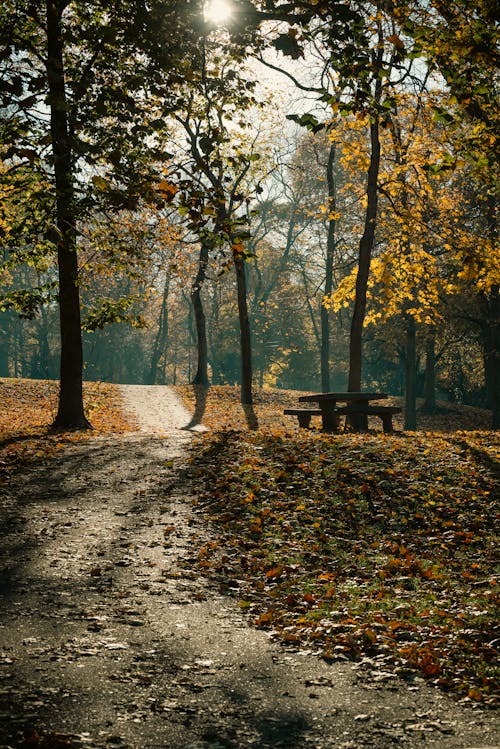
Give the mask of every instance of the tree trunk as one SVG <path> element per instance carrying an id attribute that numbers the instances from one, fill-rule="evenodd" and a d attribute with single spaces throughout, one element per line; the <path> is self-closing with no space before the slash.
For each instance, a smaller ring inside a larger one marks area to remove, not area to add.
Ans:
<path id="1" fill-rule="evenodd" d="M 377 115 L 373 112 L 370 127 L 370 139 L 371 147 L 370 162 L 367 179 L 367 187 L 366 191 L 367 203 L 364 226 L 364 231 L 359 244 L 358 267 L 353 315 L 351 324 L 349 362 L 348 391 L 360 391 L 362 378 L 362 336 L 366 309 L 367 287 L 377 219 L 378 197 L 378 179 L 381 151 L 379 133 L 379 121 Z"/>
<path id="2" fill-rule="evenodd" d="M 83 359 L 78 278 L 78 267 L 76 247 L 76 221 L 71 138 L 69 132 L 63 61 L 62 3 L 47 0 L 47 56 L 46 67 L 49 91 L 50 122 L 56 197 L 56 219 L 59 236 L 57 241 L 58 257 L 60 329 L 61 340 L 60 385 L 58 412 L 53 425 L 59 428 L 87 428 L 91 426 L 84 415 L 83 400 Z"/>
<path id="3" fill-rule="evenodd" d="M 168 340 L 169 329 L 168 324 L 168 298 L 170 282 L 169 276 L 167 274 L 165 281 L 159 318 L 157 334 L 155 338 L 149 371 L 146 380 L 147 384 L 151 385 L 156 383 L 160 373 L 159 364 L 162 356 L 164 356 Z"/>
<path id="4" fill-rule="evenodd" d="M 8 356 L 7 340 L 4 337 L 0 342 L 0 377 L 9 377 Z"/>
<path id="5" fill-rule="evenodd" d="M 235 253 L 234 257 L 234 261 L 237 283 L 237 294 L 240 335 L 241 361 L 241 403 L 245 405 L 250 405 L 253 403 L 252 390 L 252 370 L 251 339 L 250 326 L 247 303 L 247 295 L 245 265 L 244 259 L 239 255 Z"/>
<path id="6" fill-rule="evenodd" d="M 330 217 L 328 224 L 327 247 L 325 274 L 324 297 L 330 297 L 333 289 L 333 265 L 335 242 L 335 237 L 336 219 L 331 215 L 335 213 L 336 205 L 336 199 L 334 174 L 335 152 L 336 148 L 333 142 L 330 147 L 327 168 L 327 179 Z M 320 315 L 321 327 L 321 351 L 320 356 L 321 378 L 321 386 L 323 392 L 330 392 L 330 322 L 329 311 L 322 302 Z"/>
<path id="7" fill-rule="evenodd" d="M 45 307 L 40 307 L 40 318 L 37 327 L 37 336 L 39 345 L 38 349 L 39 353 L 39 371 L 41 378 L 49 378 L 50 347 L 49 342 L 49 330 L 47 314 Z"/>
<path id="8" fill-rule="evenodd" d="M 428 413 L 435 413 L 436 409 L 436 355 L 435 346 L 436 340 L 435 335 L 435 331 L 431 330 L 428 334 L 426 345 L 425 375 L 424 394 L 424 401 L 422 410 Z"/>
<path id="9" fill-rule="evenodd" d="M 8 324 L 8 312 L 2 313 L 2 327 L 0 330 L 0 377 L 9 377 L 9 348 L 10 334 Z"/>
<path id="10" fill-rule="evenodd" d="M 196 373 L 191 384 L 209 386 L 208 367 L 208 347 L 206 327 L 206 317 L 204 311 L 201 292 L 206 276 L 209 252 L 209 247 L 206 242 L 202 242 L 200 250 L 198 269 L 196 277 L 191 290 L 191 299 L 195 321 L 197 344 L 197 366 Z"/>
<path id="11" fill-rule="evenodd" d="M 20 331 L 20 321 L 17 315 L 13 322 L 11 337 L 12 358 L 13 364 L 13 376 L 17 378 L 23 376 L 23 358 L 24 358 L 22 346 L 22 342 L 23 338 Z"/>
<path id="12" fill-rule="evenodd" d="M 407 316 L 406 323 L 406 358 L 405 397 L 405 421 L 404 425 L 405 429 L 413 431 L 416 429 L 416 392 L 417 380 L 416 375 L 417 371 L 416 360 L 416 325 L 413 316 Z"/>
<path id="13" fill-rule="evenodd" d="M 487 325 L 483 330 L 483 351 L 485 374 L 485 383 L 489 406 L 492 410 L 492 429 L 496 430 L 500 429 L 500 288 L 497 283 L 491 289 L 487 299 Z M 491 241 L 493 247 L 498 247 L 498 235 L 497 202 L 491 190 L 488 197 L 488 228 Z"/>
<path id="14" fill-rule="evenodd" d="M 496 430 L 500 429 L 500 290 L 498 286 L 493 286 L 487 299 L 487 308 L 488 312 L 486 322 L 482 327 L 483 356 L 485 377 L 485 384 L 489 407 L 492 411 L 492 429 Z"/>

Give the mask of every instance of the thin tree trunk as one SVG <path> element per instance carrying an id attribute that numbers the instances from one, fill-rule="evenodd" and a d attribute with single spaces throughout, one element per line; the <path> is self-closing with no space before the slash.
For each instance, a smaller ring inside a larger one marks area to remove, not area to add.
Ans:
<path id="1" fill-rule="evenodd" d="M 251 405 L 253 402 L 252 389 L 252 367 L 251 344 L 251 336 L 247 302 L 247 295 L 245 265 L 244 259 L 239 255 L 235 253 L 234 257 L 234 261 L 237 283 L 237 293 L 240 334 L 241 360 L 241 403 L 245 405 Z"/>
<path id="2" fill-rule="evenodd" d="M 329 203 L 329 210 L 330 216 L 328 224 L 327 247 L 325 274 L 324 297 L 330 297 L 333 289 L 333 264 L 335 244 L 335 238 L 336 218 L 331 216 L 335 213 L 336 205 L 336 197 L 335 188 L 334 169 L 336 146 L 332 143 L 330 148 L 327 166 L 327 179 Z M 322 302 L 320 315 L 321 327 L 321 351 L 320 356 L 321 378 L 321 383 L 322 391 L 326 392 L 330 391 L 330 322 L 329 311 Z"/>
<path id="3" fill-rule="evenodd" d="M 170 282 L 169 276 L 167 275 L 165 281 L 159 318 L 157 334 L 155 338 L 151 360 L 148 376 L 146 377 L 147 384 L 155 384 L 160 373 L 159 366 L 161 357 L 165 355 L 165 350 L 167 345 L 169 329 L 168 324 L 168 298 Z"/>
<path id="4" fill-rule="evenodd" d="M 206 276 L 209 252 L 209 247 L 206 242 L 202 242 L 200 252 L 197 274 L 191 290 L 191 300 L 195 321 L 197 344 L 197 366 L 196 373 L 191 384 L 209 386 L 208 367 L 208 347 L 206 327 L 206 317 L 204 311 L 201 292 Z"/>
<path id="5" fill-rule="evenodd" d="M 54 426 L 61 428 L 87 428 L 91 426 L 84 415 L 83 400 L 83 359 L 78 278 L 78 267 L 76 245 L 76 223 L 72 157 L 72 150 L 69 131 L 63 61 L 62 3 L 47 0 L 47 58 L 46 67 L 49 91 L 50 121 L 56 195 L 56 218 L 59 235 L 58 242 L 59 303 L 61 346 L 59 404 Z"/>
<path id="6" fill-rule="evenodd" d="M 370 139 L 371 147 L 370 162 L 367 179 L 367 203 L 364 226 L 364 231 L 359 244 L 358 267 L 353 315 L 351 325 L 349 363 L 348 391 L 360 391 L 362 378 L 362 340 L 363 328 L 366 310 L 367 288 L 376 227 L 378 203 L 378 180 L 381 152 L 379 133 L 379 121 L 377 115 L 373 113 L 370 128 Z"/>
<path id="7" fill-rule="evenodd" d="M 37 336 L 39 344 L 39 371 L 42 378 L 49 378 L 49 369 L 50 351 L 49 338 L 48 321 L 46 309 L 43 305 L 40 309 L 40 319 L 37 328 Z"/>
<path id="8" fill-rule="evenodd" d="M 416 325 L 413 316 L 407 316 L 406 323 L 406 352 L 405 405 L 405 429 L 414 431 L 416 428 L 416 364 Z"/>
<path id="9" fill-rule="evenodd" d="M 435 346 L 436 340 L 435 335 L 435 331 L 431 330 L 428 334 L 426 345 L 425 375 L 424 394 L 424 401 L 422 410 L 428 413 L 434 413 L 436 410 L 436 353 Z"/>
<path id="10" fill-rule="evenodd" d="M 7 341 L 5 337 L 0 340 L 0 377 L 9 377 L 8 358 L 8 354 Z"/>
<path id="11" fill-rule="evenodd" d="M 492 429 L 496 430 L 500 429 L 500 290 L 498 286 L 494 286 L 491 290 L 486 301 L 488 312 L 486 322 L 482 327 L 483 356 L 485 377 L 485 384 L 489 408 L 492 410 Z"/>
<path id="12" fill-rule="evenodd" d="M 500 289 L 499 285 L 494 285 L 490 290 L 487 300 L 487 325 L 483 330 L 483 351 L 485 374 L 485 383 L 489 406 L 492 410 L 492 429 L 496 430 L 500 429 Z M 490 191 L 488 201 L 488 228 L 491 241 L 493 247 L 498 247 L 498 234 L 497 205 L 494 194 Z"/>
<path id="13" fill-rule="evenodd" d="M 8 317 L 9 313 L 7 312 L 2 313 L 2 321 L 3 325 L 0 331 L 0 377 L 9 377 L 9 352 L 10 332 L 8 324 Z"/>

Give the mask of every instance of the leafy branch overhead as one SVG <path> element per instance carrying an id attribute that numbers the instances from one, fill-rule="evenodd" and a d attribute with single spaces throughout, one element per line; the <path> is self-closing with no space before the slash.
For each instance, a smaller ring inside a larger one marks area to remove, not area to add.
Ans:
<path id="1" fill-rule="evenodd" d="M 498 378 L 499 324 L 498 205 L 498 42 L 495 16 L 490 2 L 403 2 L 391 4 L 233 0 L 223 23 L 201 13 L 203 3 L 123 2 L 117 15 L 105 1 L 39 4 L 9 0 L 0 18 L 0 225 L 1 267 L 0 373 L 61 376 L 59 425 L 89 427 L 81 405 L 84 361 L 95 376 L 127 378 L 197 379 L 193 358 L 203 362 L 202 381 L 232 382 L 245 378 L 243 398 L 251 402 L 254 383 L 330 389 L 335 379 L 339 387 L 407 390 L 407 428 L 415 428 L 417 391 L 424 374 L 431 408 L 438 388 L 454 397 L 480 400 L 492 410 L 494 428 L 500 423 Z M 105 325 L 122 322 L 121 334 L 137 354 L 105 363 L 96 350 L 119 334 Z M 236 272 L 236 294 L 227 271 Z M 140 338 L 133 329 L 147 321 Z"/>

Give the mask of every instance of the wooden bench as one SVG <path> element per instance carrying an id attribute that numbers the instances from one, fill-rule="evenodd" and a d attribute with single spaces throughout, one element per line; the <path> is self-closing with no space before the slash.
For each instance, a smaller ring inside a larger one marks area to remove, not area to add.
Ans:
<path id="1" fill-rule="evenodd" d="M 401 413 L 402 409 L 398 407 L 388 406 L 349 404 L 345 406 L 339 406 L 334 409 L 334 416 L 339 417 L 340 415 L 351 416 L 361 415 L 362 416 L 376 416 L 381 417 L 384 433 L 393 433 L 393 426 L 392 419 L 395 414 Z M 309 428 L 312 416 L 321 416 L 323 412 L 320 408 L 314 409 L 289 408 L 284 410 L 285 415 L 297 416 L 300 428 Z"/>
<path id="2" fill-rule="evenodd" d="M 358 415 L 369 416 L 371 415 L 381 417 L 383 428 L 384 433 L 391 433 L 394 431 L 393 426 L 392 419 L 395 414 L 401 413 L 402 409 L 400 407 L 371 405 L 367 406 L 363 406 L 354 404 L 350 404 L 342 407 L 338 407 L 337 411 L 339 415 L 354 416 Z"/>
<path id="3" fill-rule="evenodd" d="M 312 409 L 289 408 L 284 410 L 284 414 L 287 415 L 298 416 L 299 427 L 304 428 L 309 428 L 310 422 L 312 416 L 321 416 L 322 412 L 320 408 Z"/>

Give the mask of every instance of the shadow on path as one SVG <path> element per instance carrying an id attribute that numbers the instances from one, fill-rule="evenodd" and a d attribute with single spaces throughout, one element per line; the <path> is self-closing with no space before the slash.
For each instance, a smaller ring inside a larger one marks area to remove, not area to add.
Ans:
<path id="1" fill-rule="evenodd" d="M 191 430 L 202 425 L 203 418 L 205 413 L 208 390 L 208 386 L 198 385 L 194 385 L 192 386 L 195 396 L 195 407 L 194 412 L 189 423 L 181 428 L 184 430 Z"/>
<path id="2" fill-rule="evenodd" d="M 256 633 L 259 646 L 247 649 L 247 629 L 243 629 L 244 644 L 223 609 L 223 599 L 212 599 L 204 581 L 185 562 L 192 550 L 189 498 L 183 494 L 182 472 L 172 468 L 172 451 L 162 439 L 132 438 L 80 445 L 43 466 L 33 466 L 9 489 L 8 500 L 0 511 L 0 610 L 0 747 L 24 747 L 23 733 L 32 747 L 107 747 L 117 742 L 122 747 L 183 749 L 198 741 L 200 746 L 247 747 L 302 746 L 302 735 L 314 727 L 311 717 L 295 702 L 278 694 L 286 691 L 286 674 L 261 651 L 268 639 Z M 52 731 L 60 735 L 58 739 L 48 739 Z"/>
<path id="3" fill-rule="evenodd" d="M 358 681 L 349 663 L 326 664 L 311 654 L 278 647 L 265 633 L 249 627 L 233 595 L 221 595 L 214 582 L 200 576 L 198 550 L 210 540 L 206 526 L 196 515 L 188 483 L 190 469 L 175 439 L 133 435 L 115 439 L 97 440 L 73 447 L 44 465 L 31 467 L 2 489 L 0 512 L 0 669 L 0 747 L 124 749 L 335 749 L 353 747 L 421 749 L 424 732 L 426 745 L 447 749 L 493 744 L 492 724 L 479 710 L 467 712 L 421 684 L 411 691 L 397 681 L 371 686 Z M 414 731 L 415 715 L 421 715 L 422 732 Z M 46 738 L 53 732 L 60 734 L 58 739 Z"/>

